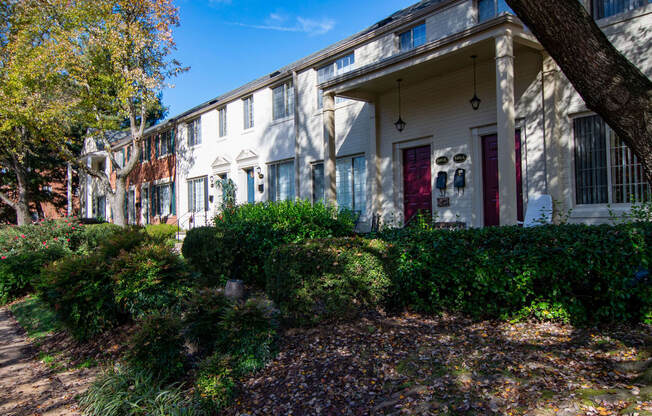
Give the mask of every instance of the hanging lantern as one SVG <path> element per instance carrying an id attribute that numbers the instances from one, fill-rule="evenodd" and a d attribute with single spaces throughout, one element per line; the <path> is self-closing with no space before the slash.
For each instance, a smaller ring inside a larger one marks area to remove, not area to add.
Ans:
<path id="1" fill-rule="evenodd" d="M 396 128 L 399 132 L 402 132 L 405 128 L 407 123 L 402 119 L 401 114 L 401 85 L 402 79 L 398 79 L 397 81 L 398 87 L 398 114 L 399 118 L 398 119 L 394 124 Z"/>
<path id="2" fill-rule="evenodd" d="M 481 99 L 477 96 L 477 86 L 476 65 L 476 59 L 477 57 L 478 56 L 474 55 L 470 57 L 473 61 L 473 67 L 474 89 L 474 93 L 473 97 L 470 101 L 473 110 L 478 110 L 481 103 Z"/>

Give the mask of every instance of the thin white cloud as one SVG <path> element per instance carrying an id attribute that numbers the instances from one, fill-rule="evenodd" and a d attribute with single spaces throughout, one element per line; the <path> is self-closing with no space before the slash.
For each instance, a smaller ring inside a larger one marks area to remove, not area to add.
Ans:
<path id="1" fill-rule="evenodd" d="M 335 20 L 328 18 L 323 18 L 319 20 L 297 16 L 294 24 L 283 24 L 289 19 L 277 13 L 273 13 L 266 19 L 264 24 L 252 24 L 240 22 L 227 22 L 230 24 L 238 26 L 262 30 L 269 30 L 287 32 L 296 32 L 305 33 L 312 36 L 315 35 L 322 35 L 332 30 L 335 25 Z"/>

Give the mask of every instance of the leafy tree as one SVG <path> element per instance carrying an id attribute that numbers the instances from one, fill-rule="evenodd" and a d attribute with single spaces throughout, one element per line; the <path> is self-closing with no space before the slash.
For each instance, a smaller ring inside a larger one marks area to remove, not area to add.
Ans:
<path id="1" fill-rule="evenodd" d="M 70 145 L 68 121 L 75 117 L 78 102 L 77 87 L 67 76 L 67 68 L 74 51 L 59 41 L 74 23 L 64 11 L 69 2 L 65 0 L 0 1 L 0 103 L 0 169 L 5 176 L 10 175 L 15 187 L 11 194 L 0 190 L 0 200 L 16 212 L 16 222 L 20 225 L 30 222 L 30 204 L 36 194 L 30 187 L 30 177 L 35 170 L 29 163 L 39 158 L 39 153 L 59 154 Z"/>
<path id="2" fill-rule="evenodd" d="M 590 109 L 600 115 L 605 121 L 629 147 L 643 164 L 648 182 L 652 184 L 652 81 L 616 49 L 597 25 L 580 1 L 558 0 L 535 1 L 527 0 L 505 0 L 517 15 L 531 30 L 550 55 L 556 62 Z"/>
<path id="3" fill-rule="evenodd" d="M 79 163 L 80 168 L 99 180 L 106 191 L 116 225 L 126 225 L 124 210 L 127 178 L 138 162 L 141 151 L 144 131 L 149 121 L 163 114 L 159 93 L 166 85 L 166 80 L 184 70 L 176 60 L 169 58 L 175 47 L 171 29 L 178 25 L 178 11 L 171 0 L 97 0 L 92 2 L 81 2 L 76 5 L 76 16 L 85 23 L 80 26 L 79 32 L 70 37 L 74 44 L 81 44 L 78 64 L 71 72 L 79 85 L 83 86 L 83 105 L 93 116 L 90 126 L 97 140 L 102 140 L 116 178 L 114 186 L 103 171 L 96 170 Z M 121 167 L 104 132 L 115 128 L 126 118 L 131 139 L 128 145 L 133 147 L 129 158 Z"/>

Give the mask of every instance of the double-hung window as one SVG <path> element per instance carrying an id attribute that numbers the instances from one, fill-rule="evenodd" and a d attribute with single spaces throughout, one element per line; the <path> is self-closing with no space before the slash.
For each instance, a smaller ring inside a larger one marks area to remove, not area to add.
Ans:
<path id="1" fill-rule="evenodd" d="M 272 90 L 273 94 L 273 119 L 278 120 L 292 116 L 294 112 L 294 90 L 291 82 L 288 82 L 276 87 Z"/>
<path id="2" fill-rule="evenodd" d="M 150 188 L 151 211 L 152 215 L 164 217 L 170 215 L 175 215 L 176 208 L 175 210 L 174 185 L 174 181 L 169 183 L 154 185 Z"/>
<path id="3" fill-rule="evenodd" d="M 206 177 L 188 180 L 188 212 L 198 212 L 209 211 L 207 196 L 208 190 L 208 182 Z"/>
<path id="4" fill-rule="evenodd" d="M 491 19 L 504 13 L 514 14 L 514 13 L 504 0 L 477 0 L 478 16 L 478 23 Z"/>
<path id="5" fill-rule="evenodd" d="M 325 82 L 335 77 L 346 73 L 352 70 L 355 65 L 355 53 L 351 53 L 334 61 L 329 64 L 322 67 L 317 70 L 318 84 Z M 323 90 L 318 90 L 318 108 L 323 108 Z M 336 97 L 336 104 L 347 100 L 341 97 Z"/>
<path id="6" fill-rule="evenodd" d="M 336 176 L 337 198 L 337 204 L 340 209 L 348 209 L 357 213 L 364 215 L 366 204 L 366 161 L 364 156 L 349 158 L 344 158 L 336 160 Z"/>
<path id="7" fill-rule="evenodd" d="M 167 130 L 159 135 L 157 139 L 157 150 L 156 148 L 157 157 L 163 157 L 174 153 L 174 141 L 173 130 Z"/>
<path id="8" fill-rule="evenodd" d="M 419 25 L 412 28 L 399 34 L 399 46 L 400 52 L 404 52 L 413 49 L 426 43 L 426 28 L 425 23 L 420 25 Z"/>
<path id="9" fill-rule="evenodd" d="M 621 13 L 645 6 L 647 4 L 652 2 L 652 0 L 591 0 L 591 6 L 592 12 L 595 19 L 599 19 L 609 17 Z"/>
<path id="10" fill-rule="evenodd" d="M 599 116 L 580 117 L 574 120 L 574 137 L 575 191 L 577 204 L 614 204 L 646 201 L 650 196 L 650 187 L 645 178 L 642 166 L 633 153 Z"/>
<path id="11" fill-rule="evenodd" d="M 250 96 L 244 99 L 243 98 L 244 126 L 244 130 L 250 129 L 254 127 L 253 96 Z"/>
<path id="12" fill-rule="evenodd" d="M 268 176 L 269 180 L 269 199 L 272 201 L 281 201 L 294 199 L 295 192 L 294 185 L 295 178 L 294 171 L 294 161 L 289 161 L 286 162 L 269 165 L 269 172 Z"/>
<path id="13" fill-rule="evenodd" d="M 196 119 L 191 121 L 187 124 L 188 144 L 190 147 L 198 145 L 202 143 L 201 134 L 201 118 Z"/>
<path id="14" fill-rule="evenodd" d="M 223 107 L 218 110 L 219 126 L 219 137 L 225 137 L 227 134 L 227 107 Z"/>
<path id="15" fill-rule="evenodd" d="M 148 161 L 150 160 L 151 156 L 151 139 L 150 137 L 146 137 L 143 142 L 142 145 L 140 160 L 141 162 Z"/>

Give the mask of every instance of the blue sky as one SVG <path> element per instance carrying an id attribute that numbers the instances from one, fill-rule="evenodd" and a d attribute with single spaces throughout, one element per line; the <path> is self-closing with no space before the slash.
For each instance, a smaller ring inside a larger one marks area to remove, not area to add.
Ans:
<path id="1" fill-rule="evenodd" d="M 174 116 L 199 104 L 242 85 L 358 32 L 397 11 L 416 2 L 418 0 L 347 0 L 303 1 L 223 0 L 176 0 L 180 11 L 181 26 L 174 31 L 178 49 L 174 55 L 185 66 L 191 66 L 190 70 L 171 80 L 175 87 L 164 92 L 164 104 L 170 107 L 169 116 Z"/>

